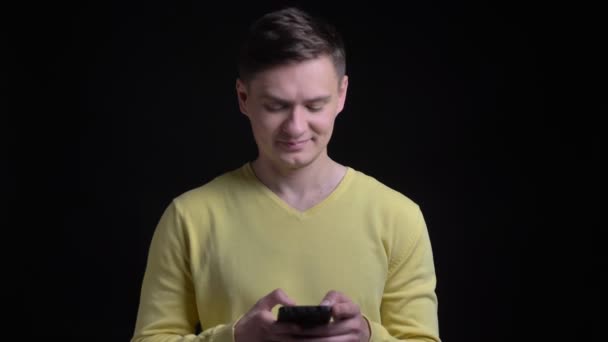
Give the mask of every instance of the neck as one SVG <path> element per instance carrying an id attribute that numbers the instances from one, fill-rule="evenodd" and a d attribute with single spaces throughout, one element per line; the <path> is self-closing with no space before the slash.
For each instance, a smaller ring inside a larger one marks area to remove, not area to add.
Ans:
<path id="1" fill-rule="evenodd" d="M 332 190 L 340 181 L 345 171 L 345 167 L 330 159 L 327 154 L 323 154 L 310 164 L 300 168 L 289 168 L 281 167 L 275 164 L 259 158 L 252 163 L 253 170 L 260 181 L 279 196 L 297 199 L 301 199 L 321 193 L 326 193 Z"/>

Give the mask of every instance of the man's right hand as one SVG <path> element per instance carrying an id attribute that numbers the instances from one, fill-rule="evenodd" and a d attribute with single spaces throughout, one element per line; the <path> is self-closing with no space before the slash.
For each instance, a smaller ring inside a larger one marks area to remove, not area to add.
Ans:
<path id="1" fill-rule="evenodd" d="M 288 297 L 284 291 L 280 289 L 276 289 L 261 299 L 240 319 L 235 327 L 235 342 L 249 342 L 284 341 L 290 336 L 298 332 L 299 328 L 297 325 L 283 323 L 277 324 L 274 316 L 271 311 L 276 305 L 295 305 L 295 302 Z"/>

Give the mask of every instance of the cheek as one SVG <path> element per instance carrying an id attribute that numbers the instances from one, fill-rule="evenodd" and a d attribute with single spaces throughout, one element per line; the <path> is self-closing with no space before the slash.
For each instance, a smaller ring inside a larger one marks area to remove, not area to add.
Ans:
<path id="1" fill-rule="evenodd" d="M 268 119 L 264 120 L 258 119 L 252 121 L 252 125 L 254 132 L 258 137 L 260 139 L 264 140 L 268 140 L 272 139 L 272 137 L 278 126 L 278 124 Z"/>
<path id="2" fill-rule="evenodd" d="M 313 130 L 320 134 L 325 134 L 330 133 L 333 129 L 334 121 L 334 117 L 330 116 L 324 116 L 312 121 L 311 122 L 311 126 Z"/>

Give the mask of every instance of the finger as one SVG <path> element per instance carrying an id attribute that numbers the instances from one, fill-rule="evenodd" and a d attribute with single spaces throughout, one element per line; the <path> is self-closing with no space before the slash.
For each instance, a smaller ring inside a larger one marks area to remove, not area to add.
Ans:
<path id="1" fill-rule="evenodd" d="M 333 306 L 335 304 L 345 302 L 351 302 L 351 301 L 348 297 L 341 293 L 337 291 L 333 290 L 330 290 L 326 295 L 321 302 L 320 306 L 321 305 Z"/>
<path id="2" fill-rule="evenodd" d="M 262 327 L 266 327 L 270 326 L 276 322 L 276 319 L 272 312 L 264 310 L 252 310 L 246 314 L 246 315 L 240 322 L 248 321 L 255 326 Z"/>
<path id="3" fill-rule="evenodd" d="M 259 300 L 256 304 L 256 308 L 260 310 L 271 311 L 275 306 L 280 304 L 283 305 L 295 305 L 295 301 L 288 297 L 284 291 L 280 289 L 276 289 Z"/>
<path id="4" fill-rule="evenodd" d="M 256 312 L 256 314 L 263 325 L 264 323 L 268 324 L 273 324 L 276 320 L 275 316 L 272 313 L 272 312 L 264 310 L 260 310 Z"/>
<path id="5" fill-rule="evenodd" d="M 281 322 L 274 321 L 270 326 L 270 335 L 281 340 L 280 337 L 298 335 L 305 329 L 295 323 Z"/>
<path id="6" fill-rule="evenodd" d="M 354 335 L 350 333 L 345 334 L 328 336 L 303 336 L 305 335 L 298 336 L 297 335 L 291 336 L 286 336 L 282 337 L 279 341 L 284 342 L 347 342 L 354 341 L 355 338 L 360 339 Z"/>
<path id="7" fill-rule="evenodd" d="M 332 307 L 332 317 L 337 320 L 342 320 L 352 318 L 360 315 L 360 309 L 358 305 L 349 301 L 348 303 L 338 303 Z"/>
<path id="8" fill-rule="evenodd" d="M 338 336 L 356 333 L 360 330 L 360 324 L 356 318 L 352 318 L 345 320 L 339 321 L 335 321 L 330 324 L 307 328 L 302 329 L 298 332 L 292 335 L 304 338 L 302 337 L 312 338 L 329 337 Z M 307 338 L 305 342 L 308 342 Z"/>

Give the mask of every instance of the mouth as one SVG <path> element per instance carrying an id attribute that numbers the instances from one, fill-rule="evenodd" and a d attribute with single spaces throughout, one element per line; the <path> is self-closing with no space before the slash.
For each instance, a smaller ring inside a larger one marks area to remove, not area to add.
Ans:
<path id="1" fill-rule="evenodd" d="M 297 150 L 303 148 L 305 144 L 311 140 L 312 139 L 307 139 L 303 140 L 294 141 L 288 140 L 279 140 L 279 144 L 284 147 L 290 150 Z"/>

